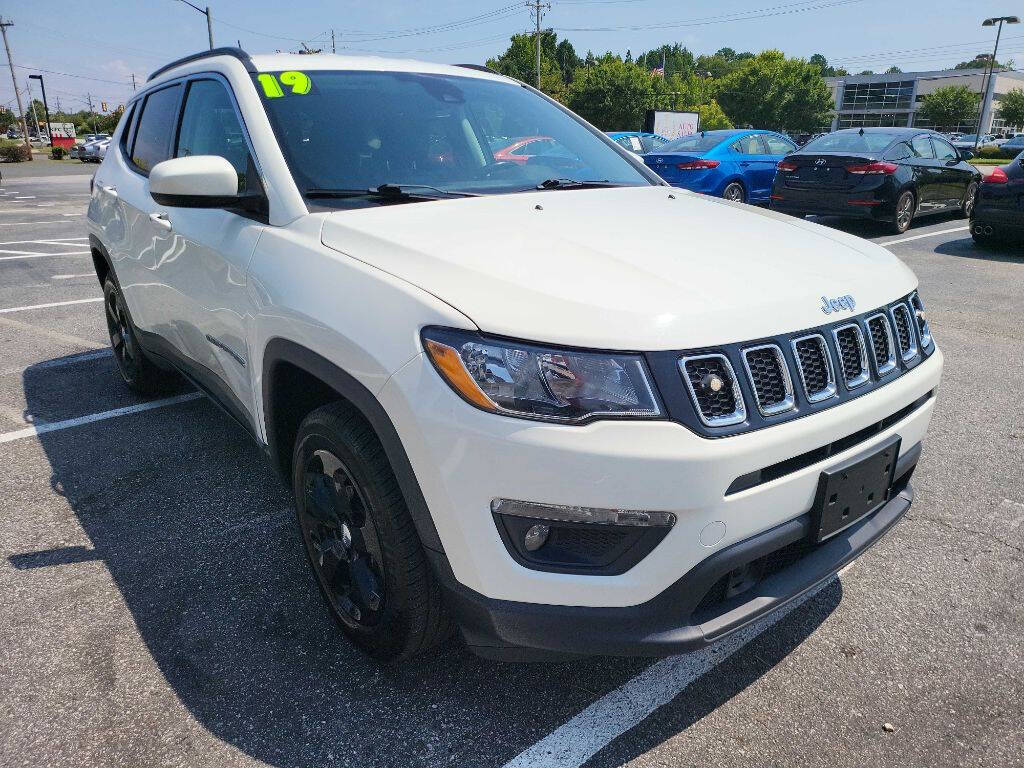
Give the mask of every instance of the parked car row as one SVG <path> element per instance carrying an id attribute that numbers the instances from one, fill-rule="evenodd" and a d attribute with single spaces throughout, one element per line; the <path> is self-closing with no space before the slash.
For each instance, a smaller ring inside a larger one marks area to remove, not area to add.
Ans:
<path id="1" fill-rule="evenodd" d="M 987 245 L 997 241 L 1013 240 L 1024 244 L 1024 155 L 1009 163 L 996 168 L 982 180 L 970 220 L 972 237 L 980 245 Z"/>

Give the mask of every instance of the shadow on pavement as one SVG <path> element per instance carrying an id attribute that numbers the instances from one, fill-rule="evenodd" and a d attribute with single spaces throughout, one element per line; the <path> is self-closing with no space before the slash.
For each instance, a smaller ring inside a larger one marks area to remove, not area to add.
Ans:
<path id="1" fill-rule="evenodd" d="M 958 257 L 997 262 L 1014 262 L 1024 264 L 1024 244 L 1002 243 L 995 243 L 991 245 L 979 246 L 969 235 L 963 238 L 938 244 L 933 250 L 937 253 Z"/>
<path id="2" fill-rule="evenodd" d="M 118 666 L 118 654 L 130 654 L 131 637 L 113 643 L 102 620 L 84 626 L 68 623 L 53 641 L 54 652 L 85 642 L 98 644 L 64 684 L 81 692 L 52 716 L 61 728 L 118 729 L 112 762 L 148 764 L 161 746 L 188 764 L 204 763 L 203 738 L 177 739 L 183 728 L 176 703 L 162 709 L 163 723 L 131 712 L 169 687 L 199 725 L 218 739 L 269 765 L 500 765 L 647 666 L 649 659 L 596 659 L 567 664 L 502 665 L 477 659 L 455 642 L 428 657 L 400 666 L 377 666 L 344 642 L 325 612 L 303 555 L 288 493 L 255 444 L 207 401 L 199 401 L 38 436 L 52 473 L 51 487 L 65 498 L 92 545 L 13 554 L 9 559 L 14 568 L 44 580 L 70 578 L 57 565 L 101 560 L 121 594 L 140 637 L 163 678 L 114 681 L 94 673 L 93 665 Z M 759 650 L 740 652 L 685 693 L 685 703 L 634 742 L 636 754 L 696 721 L 766 673 L 820 624 L 841 599 L 838 586 L 829 588 L 753 642 Z M 29 411 L 44 420 L 52 409 L 52 366 L 24 372 L 23 383 Z M 119 703 L 116 723 L 97 723 L 75 707 L 88 708 L 85 685 L 101 687 L 98 694 Z M 112 378 L 101 383 L 107 389 L 124 385 Z"/>

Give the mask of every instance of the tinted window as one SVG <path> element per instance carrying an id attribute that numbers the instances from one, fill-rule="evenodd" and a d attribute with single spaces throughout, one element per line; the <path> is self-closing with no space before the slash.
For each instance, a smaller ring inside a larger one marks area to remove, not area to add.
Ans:
<path id="1" fill-rule="evenodd" d="M 549 178 L 606 181 L 613 184 L 648 185 L 654 183 L 624 157 L 563 109 L 517 84 L 483 78 L 403 72 L 314 70 L 310 72 L 259 73 L 254 79 L 278 141 L 298 187 L 304 192 L 312 188 L 362 190 L 384 184 L 426 185 L 453 192 L 495 193 L 524 191 Z M 537 138 L 504 163 L 493 156 L 527 138 Z"/>
<path id="2" fill-rule="evenodd" d="M 642 136 L 641 140 L 644 146 L 646 152 L 651 152 L 662 148 L 667 142 L 667 140 L 659 136 Z"/>
<path id="3" fill-rule="evenodd" d="M 710 131 L 691 135 L 668 142 L 661 147 L 659 151 L 668 153 L 673 152 L 690 153 L 707 151 L 719 145 L 734 135 L 728 132 L 720 131 Z"/>
<path id="4" fill-rule="evenodd" d="M 175 156 L 182 157 L 193 155 L 216 155 L 228 160 L 242 179 L 246 173 L 249 155 L 243 132 L 227 90 L 221 83 L 211 80 L 201 80 L 190 83 L 185 102 Z"/>
<path id="5" fill-rule="evenodd" d="M 885 160 L 896 162 L 908 159 L 914 155 L 909 145 L 904 142 L 901 142 L 888 149 L 883 156 Z"/>
<path id="6" fill-rule="evenodd" d="M 959 154 L 953 147 L 943 140 L 936 137 L 932 137 L 932 141 L 937 159 L 943 160 L 959 159 Z"/>
<path id="7" fill-rule="evenodd" d="M 769 134 L 761 135 L 768 148 L 768 153 L 775 155 L 783 155 L 792 151 L 796 148 L 794 144 L 780 137 Z"/>
<path id="8" fill-rule="evenodd" d="M 765 154 L 764 146 L 757 134 L 752 134 L 741 138 L 732 144 L 732 149 L 742 154 L 753 155 Z"/>
<path id="9" fill-rule="evenodd" d="M 133 163 L 142 170 L 147 172 L 155 165 L 170 157 L 170 144 L 176 121 L 178 101 L 181 89 L 181 85 L 174 85 L 151 94 L 146 98 L 138 124 L 131 157 Z"/>
<path id="10" fill-rule="evenodd" d="M 127 120 L 126 127 L 122 133 L 121 138 L 121 144 L 126 153 L 134 141 L 138 121 L 137 121 L 139 106 L 138 102 L 131 106 Z"/>
<path id="11" fill-rule="evenodd" d="M 813 140 L 803 147 L 801 151 L 818 152 L 848 152 L 873 153 L 882 152 L 891 143 L 899 137 L 895 134 L 880 132 L 870 132 L 850 131 L 827 134 Z"/>
<path id="12" fill-rule="evenodd" d="M 932 149 L 931 143 L 927 135 L 923 135 L 912 138 L 911 145 L 915 155 L 922 158 L 934 158 L 934 153 Z"/>

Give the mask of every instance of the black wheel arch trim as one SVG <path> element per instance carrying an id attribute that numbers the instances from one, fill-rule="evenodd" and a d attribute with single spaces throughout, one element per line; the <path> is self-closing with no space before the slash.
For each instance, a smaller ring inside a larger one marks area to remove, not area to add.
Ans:
<path id="1" fill-rule="evenodd" d="M 282 446 L 274 432 L 274 369 L 281 364 L 289 364 L 320 380 L 348 401 L 367 421 L 377 434 L 403 494 L 411 517 L 424 547 L 439 553 L 445 552 L 410 461 L 393 422 L 374 394 L 348 373 L 316 352 L 284 338 L 274 337 L 265 346 L 262 367 L 264 420 L 267 432 L 267 448 L 274 466 L 281 472 L 288 465 L 281 455 L 284 450 L 289 460 L 292 446 Z"/>

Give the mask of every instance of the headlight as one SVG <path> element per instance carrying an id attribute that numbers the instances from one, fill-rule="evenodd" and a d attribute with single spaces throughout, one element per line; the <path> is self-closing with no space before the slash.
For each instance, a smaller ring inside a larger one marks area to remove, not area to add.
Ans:
<path id="1" fill-rule="evenodd" d="M 525 343 L 487 338 L 476 333 L 440 328 L 428 328 L 423 331 L 424 346 L 435 367 L 449 385 L 469 403 L 481 409 L 506 415 L 578 424 L 595 418 L 652 418 L 662 416 L 662 411 L 643 360 L 639 355 L 586 352 L 543 347 Z"/>

